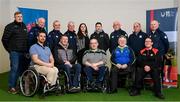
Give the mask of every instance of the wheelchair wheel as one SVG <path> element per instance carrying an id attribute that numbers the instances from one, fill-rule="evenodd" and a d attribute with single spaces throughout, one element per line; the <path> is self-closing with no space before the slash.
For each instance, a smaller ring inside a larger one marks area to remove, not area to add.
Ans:
<path id="1" fill-rule="evenodd" d="M 38 90 L 39 84 L 39 76 L 37 72 L 34 68 L 30 68 L 24 72 L 20 78 L 20 87 L 21 91 L 24 96 L 28 96 L 29 97 L 35 95 L 36 91 Z"/>

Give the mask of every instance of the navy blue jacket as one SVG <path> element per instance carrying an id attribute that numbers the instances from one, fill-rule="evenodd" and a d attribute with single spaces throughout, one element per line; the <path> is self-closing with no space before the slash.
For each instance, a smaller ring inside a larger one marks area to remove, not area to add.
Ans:
<path id="1" fill-rule="evenodd" d="M 150 32 L 149 37 L 151 37 L 153 41 L 153 47 L 158 49 L 159 51 L 159 55 L 162 56 L 166 54 L 169 48 L 169 43 L 167 35 L 159 29 L 157 29 L 153 35 L 153 32 L 152 31 Z"/>
<path id="2" fill-rule="evenodd" d="M 77 55 L 77 36 L 74 30 L 73 32 L 72 32 L 68 30 L 69 31 L 66 31 L 64 35 L 66 35 L 68 38 L 69 46 L 73 49 L 74 53 L 75 51 Z"/>
<path id="3" fill-rule="evenodd" d="M 136 56 L 137 56 L 141 49 L 142 50 L 145 46 L 145 39 L 146 39 L 148 35 L 145 33 L 141 31 L 137 34 L 134 32 L 129 36 L 128 41 L 128 46 L 132 48 Z"/>
<path id="4" fill-rule="evenodd" d="M 116 31 L 113 31 L 110 35 L 110 46 L 109 50 L 111 54 L 113 51 L 114 50 L 115 50 L 118 45 L 118 38 L 122 35 L 126 36 L 127 40 L 128 38 L 128 36 L 126 32 L 120 29 Z"/>
<path id="5" fill-rule="evenodd" d="M 47 33 L 45 29 L 40 27 L 37 25 L 35 27 L 31 28 L 31 29 L 28 33 L 28 42 L 29 40 L 28 44 L 29 42 L 29 47 L 36 43 L 37 43 L 37 38 L 38 32 L 44 32 L 46 35 L 47 38 Z"/>
<path id="6" fill-rule="evenodd" d="M 60 40 L 61 35 L 62 37 L 62 33 L 58 30 L 53 30 L 49 32 L 47 41 L 49 45 L 49 47 L 51 50 L 52 53 L 55 47 L 59 42 Z"/>

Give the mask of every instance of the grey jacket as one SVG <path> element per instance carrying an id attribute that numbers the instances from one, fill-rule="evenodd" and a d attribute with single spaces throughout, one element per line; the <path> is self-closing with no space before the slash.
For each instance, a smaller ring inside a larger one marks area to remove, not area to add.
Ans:
<path id="1" fill-rule="evenodd" d="M 73 49 L 74 48 L 69 47 L 71 46 L 67 46 L 67 48 L 66 48 L 60 44 L 59 44 L 55 47 L 54 51 L 54 55 L 55 63 L 56 65 L 63 64 L 64 64 L 64 60 L 66 60 L 70 61 L 71 64 L 74 64 L 76 60 L 77 59 L 76 54 Z"/>

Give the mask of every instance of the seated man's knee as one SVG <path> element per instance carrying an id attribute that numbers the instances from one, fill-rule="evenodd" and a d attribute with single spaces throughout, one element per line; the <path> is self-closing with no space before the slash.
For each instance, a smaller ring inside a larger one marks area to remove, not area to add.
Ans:
<path id="1" fill-rule="evenodd" d="M 60 73 L 59 72 L 58 68 L 54 67 L 53 68 L 56 74 Z"/>
<path id="2" fill-rule="evenodd" d="M 76 64 L 73 66 L 77 69 L 75 70 L 81 71 L 81 65 L 80 64 Z"/>

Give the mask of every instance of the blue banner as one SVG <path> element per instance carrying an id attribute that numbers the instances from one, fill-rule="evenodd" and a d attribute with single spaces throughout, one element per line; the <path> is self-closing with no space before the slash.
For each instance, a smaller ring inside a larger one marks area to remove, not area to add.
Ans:
<path id="1" fill-rule="evenodd" d="M 168 37 L 170 48 L 168 52 L 165 56 L 166 57 L 165 59 L 164 76 L 164 80 L 163 84 L 168 87 L 177 87 L 178 81 L 177 83 L 178 77 L 177 78 L 178 74 L 177 59 L 177 52 L 176 54 L 177 48 L 177 40 L 178 22 L 178 8 L 166 8 L 166 9 L 148 10 L 146 13 L 146 30 L 148 34 L 150 31 L 150 22 L 154 20 L 156 20 L 158 21 L 160 25 L 159 27 L 162 31 L 166 33 Z M 169 64 L 166 63 L 167 60 Z"/>
<path id="2" fill-rule="evenodd" d="M 38 23 L 37 22 L 38 18 L 42 17 L 45 18 L 46 21 L 45 26 L 46 31 L 48 31 L 48 10 L 34 9 L 28 8 L 24 8 L 18 7 L 18 9 L 21 13 L 22 12 L 23 17 L 23 21 L 26 25 L 28 29 L 28 31 L 34 26 L 36 26 L 34 25 Z"/>

